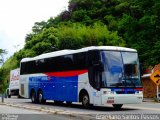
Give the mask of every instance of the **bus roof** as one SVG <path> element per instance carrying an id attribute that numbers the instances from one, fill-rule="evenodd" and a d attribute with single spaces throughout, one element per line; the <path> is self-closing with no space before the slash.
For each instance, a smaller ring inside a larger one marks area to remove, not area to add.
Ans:
<path id="1" fill-rule="evenodd" d="M 35 57 L 31 58 L 24 58 L 20 61 L 23 62 L 31 61 L 41 59 L 53 57 L 60 56 L 64 55 L 77 53 L 84 52 L 92 50 L 106 50 L 121 51 L 136 52 L 138 52 L 134 49 L 124 47 L 110 46 L 90 46 L 92 47 L 87 47 L 75 50 L 69 50 L 69 49 L 57 51 L 48 53 L 45 53 Z"/>

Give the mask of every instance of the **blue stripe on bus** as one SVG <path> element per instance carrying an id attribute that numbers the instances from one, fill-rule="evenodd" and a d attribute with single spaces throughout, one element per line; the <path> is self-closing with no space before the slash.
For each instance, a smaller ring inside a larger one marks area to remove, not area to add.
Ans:
<path id="1" fill-rule="evenodd" d="M 36 77 L 38 76 L 34 77 L 30 77 L 29 80 L 29 93 L 33 87 L 36 90 L 34 91 L 38 91 L 38 89 L 41 89 L 43 91 L 44 99 L 51 100 L 64 101 L 73 102 L 77 102 L 78 100 L 78 76 L 66 77 L 56 77 L 40 76 Z"/>
<path id="2" fill-rule="evenodd" d="M 117 93 L 118 94 L 135 94 L 136 92 L 136 90 L 132 88 L 111 88 L 111 91 L 113 91 Z"/>

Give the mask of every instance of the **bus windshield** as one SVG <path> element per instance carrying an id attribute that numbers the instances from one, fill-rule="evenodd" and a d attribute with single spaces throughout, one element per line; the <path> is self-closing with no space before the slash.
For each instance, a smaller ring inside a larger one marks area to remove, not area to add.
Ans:
<path id="1" fill-rule="evenodd" d="M 102 72 L 102 87 L 141 87 L 141 83 L 140 79 L 139 68 L 138 56 L 136 52 L 129 52 L 111 51 L 102 51 L 100 52 L 101 58 L 102 63 L 104 67 L 104 68 Z"/>

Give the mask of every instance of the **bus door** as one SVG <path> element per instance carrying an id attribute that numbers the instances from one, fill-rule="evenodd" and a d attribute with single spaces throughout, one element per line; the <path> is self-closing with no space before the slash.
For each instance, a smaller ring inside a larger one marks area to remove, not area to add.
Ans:
<path id="1" fill-rule="evenodd" d="M 101 103 L 101 93 L 100 89 L 101 85 L 101 68 L 100 55 L 98 50 L 92 50 L 94 51 L 89 51 L 88 54 L 88 62 L 89 62 L 88 66 L 89 70 L 88 68 L 89 72 L 89 80 L 90 84 L 93 88 L 93 91 L 91 91 L 93 95 L 93 104 L 96 105 L 100 105 Z"/>

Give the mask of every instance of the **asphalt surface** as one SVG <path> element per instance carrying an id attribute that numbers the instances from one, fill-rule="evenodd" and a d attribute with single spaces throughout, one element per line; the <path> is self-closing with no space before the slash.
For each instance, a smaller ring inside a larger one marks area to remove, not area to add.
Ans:
<path id="1" fill-rule="evenodd" d="M 33 110 L 28 110 L 26 109 L 13 107 L 4 105 L 1 104 L 0 107 L 0 120 L 73 120 L 71 119 L 76 120 L 82 120 L 82 119 L 71 116 L 58 115 L 54 114 L 47 114 L 49 113 Z"/>
<path id="2" fill-rule="evenodd" d="M 144 102 L 141 104 L 127 104 L 123 106 L 121 110 L 116 110 L 111 106 L 113 105 L 108 105 L 103 107 L 99 107 L 95 106 L 88 108 L 83 108 L 81 104 L 74 103 L 70 106 L 66 105 L 65 103 L 57 105 L 52 101 L 47 101 L 47 103 L 43 105 L 39 104 L 33 104 L 30 99 L 19 99 L 16 97 L 11 97 L 13 98 L 9 98 L 5 99 L 5 103 L 8 104 L 16 105 L 20 106 L 24 107 L 23 106 L 31 108 L 42 109 L 46 111 L 47 111 L 46 113 L 55 113 L 61 116 L 62 117 L 68 116 L 72 116 L 72 118 L 70 117 L 69 119 L 87 119 L 100 119 L 96 117 L 100 115 L 120 115 L 118 114 L 124 115 L 128 115 L 132 114 L 138 115 L 155 114 L 160 114 L 160 103 L 148 102 Z M 48 112 L 49 111 L 53 111 L 52 112 Z M 100 118 L 102 118 L 101 116 Z"/>

